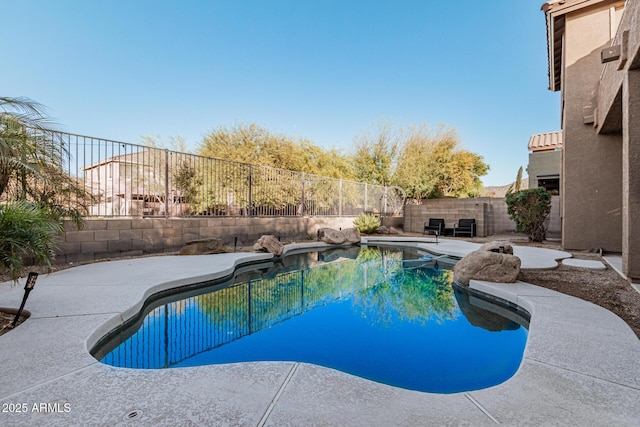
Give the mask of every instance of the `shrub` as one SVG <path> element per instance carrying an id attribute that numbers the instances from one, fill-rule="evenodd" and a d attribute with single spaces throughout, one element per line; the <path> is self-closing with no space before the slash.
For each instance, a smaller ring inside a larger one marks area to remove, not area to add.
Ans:
<path id="1" fill-rule="evenodd" d="M 509 217 L 516 222 L 516 232 L 526 233 L 530 242 L 542 242 L 546 237 L 546 232 L 549 221 L 549 216 L 551 208 L 551 195 L 542 186 L 534 189 L 529 189 L 507 194 L 506 199 Z"/>
<path id="2" fill-rule="evenodd" d="M 56 238 L 62 231 L 61 222 L 53 219 L 47 209 L 27 201 L 19 201 L 14 203 L 0 205 L 0 271 L 9 273 L 13 281 L 17 280 L 25 271 L 25 257 L 32 257 L 37 265 L 50 265 L 54 257 L 54 242 Z"/>
<path id="3" fill-rule="evenodd" d="M 86 191 L 82 181 L 70 176 L 65 171 L 65 165 L 71 157 L 68 150 L 70 142 L 50 127 L 50 122 L 44 113 L 44 106 L 25 98 L 0 97 L 0 201 L 28 200 L 36 203 L 43 208 L 54 222 L 68 217 L 80 228 L 83 223 L 83 216 L 87 211 L 87 204 L 91 199 L 91 195 Z"/>
<path id="4" fill-rule="evenodd" d="M 354 221 L 353 223 L 360 233 L 366 234 L 370 234 L 374 232 L 379 228 L 381 224 L 380 219 L 371 214 L 361 213 Z"/>

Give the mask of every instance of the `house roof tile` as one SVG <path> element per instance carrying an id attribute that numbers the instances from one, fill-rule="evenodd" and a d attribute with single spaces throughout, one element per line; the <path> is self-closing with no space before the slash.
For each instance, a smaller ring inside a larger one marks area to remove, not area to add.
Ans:
<path id="1" fill-rule="evenodd" d="M 528 149 L 532 151 L 540 151 L 553 150 L 557 148 L 562 148 L 562 143 L 563 139 L 562 135 L 562 131 L 553 132 L 537 134 L 531 136 L 528 145 Z"/>

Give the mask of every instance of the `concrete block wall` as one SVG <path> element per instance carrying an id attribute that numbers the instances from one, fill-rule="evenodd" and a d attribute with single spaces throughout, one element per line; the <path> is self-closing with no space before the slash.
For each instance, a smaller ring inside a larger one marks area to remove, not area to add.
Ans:
<path id="1" fill-rule="evenodd" d="M 223 217 L 219 218 L 129 218 L 87 219 L 83 228 L 79 231 L 72 222 L 65 222 L 64 233 L 59 242 L 56 259 L 57 263 L 81 262 L 121 256 L 137 256 L 148 254 L 178 251 L 187 241 L 213 237 L 223 240 L 228 246 L 233 247 L 234 239 L 238 237 L 238 245 L 245 246 L 253 244 L 262 234 L 273 234 L 285 240 L 303 240 L 310 234 L 314 236 L 320 228 L 327 227 L 337 229 L 352 227 L 355 217 L 293 217 L 259 218 Z M 401 229 L 407 232 L 422 233 L 425 222 L 430 218 L 445 218 L 446 227 L 451 227 L 461 218 L 476 218 L 478 236 L 513 233 L 516 225 L 508 218 L 505 198 L 477 198 L 473 199 L 441 199 L 425 200 L 422 205 L 406 205 L 404 223 L 402 217 L 383 218 L 383 224 Z M 560 197 L 554 196 L 552 200 L 552 213 L 548 236 L 557 238 L 560 234 Z"/>
<path id="2" fill-rule="evenodd" d="M 177 251 L 188 241 L 213 237 L 223 240 L 228 246 L 233 248 L 235 238 L 238 237 L 238 245 L 251 245 L 263 234 L 273 234 L 285 240 L 303 240 L 310 234 L 315 235 L 319 228 L 328 227 L 336 229 L 352 227 L 355 217 L 322 217 L 234 218 L 129 218 L 87 219 L 82 229 L 78 230 L 72 222 L 68 221 L 64 223 L 64 232 L 57 245 L 56 262 L 63 263 L 89 261 L 121 256 L 137 256 L 148 254 Z"/>
<path id="3" fill-rule="evenodd" d="M 419 205 L 407 205 L 405 208 L 405 217 L 404 232 L 422 233 L 424 229 L 424 223 L 431 218 L 444 218 L 446 228 L 452 228 L 461 219 L 474 218 L 476 222 L 477 236 L 486 236 L 487 234 L 485 217 L 487 208 L 484 199 L 429 199 L 424 201 Z"/>
<path id="4" fill-rule="evenodd" d="M 473 199 L 442 199 L 424 200 L 422 205 L 407 205 L 405 209 L 405 231 L 423 233 L 424 223 L 431 218 L 445 218 L 446 228 L 451 228 L 460 218 L 475 218 L 477 225 L 477 233 L 479 237 L 501 234 L 515 233 L 515 222 L 509 218 L 505 198 L 475 198 Z M 554 238 L 561 237 L 560 196 L 552 196 L 552 204 L 547 236 Z"/>
<path id="5" fill-rule="evenodd" d="M 490 230 L 486 235 L 499 234 L 507 234 L 515 232 L 516 223 L 509 218 L 505 198 L 483 198 L 487 203 L 489 210 L 489 215 L 487 215 L 487 226 Z M 550 218 L 547 230 L 547 238 L 561 238 L 560 196 L 552 196 L 551 201 L 551 205 Z"/>
<path id="6" fill-rule="evenodd" d="M 399 229 L 403 229 L 403 217 L 385 217 L 381 218 L 381 224 L 388 227 L 393 227 Z"/>
<path id="7" fill-rule="evenodd" d="M 483 198 L 486 202 L 488 207 L 490 220 L 488 226 L 490 230 L 487 235 L 514 233 L 516 225 L 514 221 L 509 218 L 507 211 L 507 206 L 505 198 Z"/>

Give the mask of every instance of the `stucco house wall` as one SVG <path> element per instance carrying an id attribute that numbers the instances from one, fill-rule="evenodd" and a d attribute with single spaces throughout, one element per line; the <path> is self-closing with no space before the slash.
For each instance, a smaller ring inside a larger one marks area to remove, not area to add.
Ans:
<path id="1" fill-rule="evenodd" d="M 562 167 L 563 223 L 563 247 L 570 249 L 584 249 L 597 246 L 607 251 L 622 252 L 623 272 L 631 279 L 640 279 L 640 184 L 638 162 L 640 155 L 640 0 L 552 0 L 542 4 L 546 19 L 548 39 L 550 90 L 562 90 L 562 125 L 564 136 L 564 151 Z"/>
<path id="2" fill-rule="evenodd" d="M 619 141 L 622 147 L 622 162 L 620 166 L 622 179 L 622 265 L 624 274 L 633 279 L 640 279 L 640 171 L 638 167 L 640 159 L 640 0 L 628 0 L 625 4 L 623 15 L 614 38 L 610 45 L 615 54 L 604 64 L 597 95 L 597 112 L 594 127 L 599 135 L 606 135 Z"/>
<path id="3" fill-rule="evenodd" d="M 539 177 L 548 176 L 559 176 L 561 167 L 562 155 L 562 151 L 558 150 L 559 151 L 545 151 L 533 152 L 529 154 L 529 161 L 527 169 L 529 180 L 529 188 L 536 188 L 539 186 L 538 179 Z"/>
<path id="4" fill-rule="evenodd" d="M 564 56 L 562 88 L 564 111 L 562 122 L 563 134 L 562 181 L 561 193 L 563 197 L 562 218 L 562 243 L 564 248 L 581 250 L 598 247 L 608 251 L 620 252 L 622 248 L 622 176 L 621 172 L 622 148 L 619 138 L 596 134 L 589 120 L 596 107 L 596 95 L 603 68 L 600 58 L 600 52 L 611 40 L 611 2 L 604 2 L 598 5 L 567 14 L 566 19 L 563 52 Z"/>

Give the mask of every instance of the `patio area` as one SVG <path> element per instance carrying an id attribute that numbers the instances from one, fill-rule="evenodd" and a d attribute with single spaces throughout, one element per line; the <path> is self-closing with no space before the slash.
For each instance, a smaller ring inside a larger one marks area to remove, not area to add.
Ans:
<path id="1" fill-rule="evenodd" d="M 391 387 L 323 367 L 302 363 L 280 362 L 258 362 L 159 370 L 140 370 L 116 368 L 99 363 L 88 352 L 102 336 L 138 312 L 146 298 L 160 291 L 226 276 L 243 263 L 270 263 L 270 253 L 236 253 L 219 255 L 150 257 L 89 264 L 40 277 L 27 303 L 31 316 L 23 325 L 0 337 L 0 358 L 3 362 L 0 380 L 0 426 L 137 425 L 169 426 L 186 425 L 252 426 L 311 425 L 361 426 L 488 425 L 637 425 L 640 418 L 640 341 L 625 322 L 605 309 L 579 299 L 522 282 L 507 284 L 472 281 L 470 287 L 521 306 L 531 314 L 529 334 L 522 365 L 516 374 L 503 384 L 483 390 L 445 395 L 423 393 Z M 363 243 L 394 242 L 421 247 L 428 250 L 461 257 L 480 246 L 466 241 L 441 239 L 436 246 L 431 238 L 414 238 L 404 241 L 400 238 L 363 239 Z M 514 246 L 514 253 L 522 259 L 522 268 L 555 268 L 557 259 L 570 257 L 566 252 L 534 247 Z M 23 287 L 0 283 L 0 307 L 18 307 L 23 296 Z M 319 243 L 287 246 L 289 251 L 326 245 Z M 8 411 L 26 403 L 27 412 Z"/>

